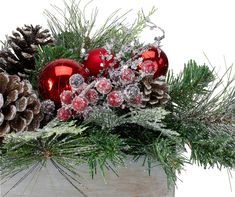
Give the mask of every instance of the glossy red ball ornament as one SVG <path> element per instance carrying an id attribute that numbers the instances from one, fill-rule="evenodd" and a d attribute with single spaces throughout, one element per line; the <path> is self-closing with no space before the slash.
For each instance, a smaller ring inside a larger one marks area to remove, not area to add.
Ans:
<path id="1" fill-rule="evenodd" d="M 38 81 L 38 85 L 39 91 L 43 99 L 49 99 L 55 102 L 55 103 L 57 107 L 61 105 L 60 96 L 61 93 L 65 90 L 70 90 L 71 88 L 69 82 L 69 78 L 74 74 L 78 73 L 84 77 L 86 79 L 88 76 L 88 72 L 83 68 L 81 64 L 80 64 L 75 61 L 68 59 L 58 59 L 56 60 L 51 62 L 44 66 L 42 70 L 39 75 Z"/>
<path id="2" fill-rule="evenodd" d="M 96 76 L 100 74 L 102 72 L 104 72 L 103 76 L 107 75 L 107 69 L 110 65 L 110 64 L 114 62 L 114 55 L 113 53 L 109 54 L 108 53 L 104 48 L 95 48 L 88 52 L 88 56 L 86 60 L 83 63 L 88 70 L 90 71 L 90 75 L 92 76 Z"/>
<path id="3" fill-rule="evenodd" d="M 158 49 L 154 47 L 153 47 L 148 50 L 142 53 L 141 56 L 143 58 L 143 62 L 144 63 L 140 64 L 140 70 L 142 65 L 146 67 L 146 60 L 148 64 L 151 62 L 152 62 L 152 66 L 156 68 L 153 70 L 156 70 L 154 74 L 154 78 L 160 77 L 161 76 L 165 76 L 167 72 L 168 68 L 168 59 L 166 55 L 162 49 Z M 150 67 L 151 67 L 151 65 L 147 65 Z M 146 69 L 145 67 L 144 69 Z"/>

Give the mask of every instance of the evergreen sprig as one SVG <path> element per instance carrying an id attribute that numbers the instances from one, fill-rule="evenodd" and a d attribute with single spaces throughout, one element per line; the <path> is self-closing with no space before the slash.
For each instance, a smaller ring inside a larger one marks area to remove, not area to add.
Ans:
<path id="1" fill-rule="evenodd" d="M 188 144 L 191 149 L 191 154 L 190 159 L 192 162 L 204 167 L 204 168 L 217 166 L 220 170 L 223 166 L 224 167 L 232 169 L 235 167 L 235 143 L 234 145 L 235 140 L 234 136 L 228 133 L 224 133 L 222 129 L 216 130 L 216 133 L 212 132 L 208 129 L 208 126 L 198 121 L 194 122 L 181 122 L 180 124 L 181 138 Z M 230 127 L 230 132 L 234 130 L 235 126 L 234 125 Z"/>
<path id="2" fill-rule="evenodd" d="M 196 163 L 205 167 L 212 167 L 216 166 L 220 168 L 222 166 L 230 168 L 234 168 L 235 162 L 234 154 L 235 146 L 235 127 L 234 114 L 235 88 L 235 77 L 232 73 L 232 66 L 227 69 L 220 79 L 213 69 L 212 72 L 207 65 L 200 66 L 195 63 L 197 62 L 190 60 L 182 72 L 178 76 L 168 75 L 168 82 L 171 86 L 170 93 L 172 100 L 172 104 L 169 110 L 173 112 L 174 115 L 168 120 L 167 124 L 170 128 L 174 128 L 179 133 L 181 138 L 184 143 L 188 144 L 192 151 L 191 157 L 191 161 Z"/>
<path id="3" fill-rule="evenodd" d="M 124 145 L 118 135 L 102 132 L 98 129 L 94 127 L 92 128 L 87 128 L 76 126 L 73 122 L 65 124 L 61 124 L 54 120 L 53 122 L 37 132 L 29 132 L 26 134 L 10 134 L 5 137 L 5 142 L 1 149 L 1 159 L 0 163 L 1 169 L 1 184 L 5 183 L 15 175 L 23 171 L 36 165 L 42 164 L 50 160 L 54 166 L 61 172 L 63 176 L 70 181 L 73 180 L 82 181 L 77 170 L 77 166 L 85 163 L 88 164 L 90 172 L 93 178 L 96 171 L 99 169 L 104 178 L 105 176 L 105 170 L 107 166 L 116 173 L 111 166 L 123 165 L 123 159 L 124 155 L 121 151 Z M 75 188 L 79 190 L 79 192 L 83 193 L 76 185 Z"/>
<path id="4" fill-rule="evenodd" d="M 177 109 L 181 108 L 186 111 L 188 109 L 189 109 L 198 103 L 194 101 L 200 100 L 200 96 L 205 95 L 209 90 L 208 91 L 208 86 L 215 78 L 213 74 L 213 71 L 210 70 L 208 66 L 204 65 L 200 66 L 195 61 L 191 60 L 186 64 L 185 65 L 183 71 L 181 72 L 176 76 L 174 76 L 173 71 L 169 72 L 167 80 L 170 86 L 170 90 L 169 90 L 171 97 L 172 101 L 177 105 Z"/>
<path id="5" fill-rule="evenodd" d="M 100 126 L 103 130 L 109 129 L 111 130 L 116 128 L 117 127 L 123 126 L 129 124 L 141 126 L 147 129 L 149 129 L 153 131 L 157 131 L 163 135 L 170 136 L 178 135 L 178 133 L 172 130 L 166 128 L 162 121 L 169 112 L 161 108 L 155 108 L 151 109 L 145 108 L 147 109 L 136 109 L 126 113 L 123 115 L 116 114 L 114 110 L 108 109 L 101 112 L 94 112 L 92 116 L 86 121 L 85 122 L 91 123 Z"/>
<path id="6" fill-rule="evenodd" d="M 146 146 L 146 145 L 141 148 L 140 147 L 140 151 L 143 151 L 144 155 L 146 156 L 148 169 L 150 174 L 150 170 L 155 166 L 153 165 L 159 162 L 160 164 L 163 168 L 167 176 L 168 184 L 170 186 L 174 185 L 177 179 L 177 174 L 181 174 L 180 173 L 183 168 L 185 163 L 188 163 L 188 159 L 182 154 L 185 150 L 183 145 L 178 142 L 168 138 L 164 138 L 158 137 L 153 143 Z"/>
<path id="7" fill-rule="evenodd" d="M 157 10 L 154 6 L 145 17 L 140 10 L 137 15 L 137 18 L 132 25 L 126 25 L 125 22 L 127 15 L 130 11 L 119 15 L 120 11 L 121 10 L 117 10 L 110 15 L 105 21 L 101 27 L 97 29 L 94 28 L 99 10 L 95 9 L 91 12 L 90 18 L 86 18 L 85 11 L 90 2 L 85 5 L 83 9 L 81 9 L 79 4 L 72 0 L 71 4 L 65 3 L 65 11 L 57 6 L 53 6 L 56 13 L 55 14 L 48 10 L 45 11 L 45 13 L 48 18 L 48 23 L 53 36 L 55 38 L 56 44 L 64 46 L 68 49 L 73 49 L 75 52 L 80 53 L 81 49 L 84 48 L 88 50 L 96 48 L 103 47 L 112 40 L 117 41 L 113 49 L 114 52 L 119 51 L 122 46 L 131 42 L 134 41 L 146 26 L 146 18 L 152 15 Z M 61 15 L 64 21 L 60 21 Z"/>

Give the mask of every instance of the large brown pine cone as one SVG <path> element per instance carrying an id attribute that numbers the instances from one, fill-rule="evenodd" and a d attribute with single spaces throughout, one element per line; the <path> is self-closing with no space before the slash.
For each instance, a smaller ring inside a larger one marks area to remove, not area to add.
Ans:
<path id="1" fill-rule="evenodd" d="M 0 69 L 0 136 L 4 136 L 7 133 L 14 132 L 29 131 L 33 131 L 38 128 L 41 120 L 42 119 L 40 111 L 41 105 L 39 100 L 36 95 L 33 93 L 31 84 L 26 80 L 21 80 L 19 76 L 15 75 L 10 75 Z"/>
<path id="2" fill-rule="evenodd" d="M 34 55 L 39 45 L 41 46 L 46 45 L 53 42 L 47 29 L 43 30 L 42 31 L 42 27 L 38 25 L 34 27 L 34 26 L 30 25 L 26 25 L 22 28 L 17 27 L 17 31 L 12 33 L 13 35 L 9 37 L 5 46 L 0 52 L 0 68 L 4 69 L 7 73 L 11 74 L 15 74 L 21 77 L 22 78 L 28 78 L 33 70 L 35 69 L 35 60 Z"/>
<path id="3" fill-rule="evenodd" d="M 162 107 L 170 100 L 170 96 L 168 94 L 168 85 L 165 81 L 165 77 L 161 76 L 163 77 L 161 77 L 154 79 L 152 78 L 154 77 L 145 77 L 141 82 L 141 87 L 143 94 L 143 105 L 150 107 L 162 106 Z"/>

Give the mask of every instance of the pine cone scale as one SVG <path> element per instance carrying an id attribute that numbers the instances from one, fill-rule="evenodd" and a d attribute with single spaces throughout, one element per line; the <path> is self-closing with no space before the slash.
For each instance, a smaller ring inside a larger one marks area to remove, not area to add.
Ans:
<path id="1" fill-rule="evenodd" d="M 8 106 L 3 110 L 4 114 L 4 119 L 8 121 L 13 120 L 15 118 L 16 114 L 17 111 L 15 106 L 14 105 L 10 105 Z"/>
<path id="2" fill-rule="evenodd" d="M 0 93 L 0 108 L 2 108 L 4 104 L 4 99 L 2 93 Z"/>
<path id="3" fill-rule="evenodd" d="M 0 126 L 3 124 L 4 120 L 4 116 L 1 112 L 0 114 Z"/>
<path id="4" fill-rule="evenodd" d="M 16 90 L 11 91 L 7 96 L 6 99 L 5 106 L 10 104 L 11 103 L 16 101 L 18 97 L 18 91 Z"/>
<path id="5" fill-rule="evenodd" d="M 9 133 L 11 128 L 8 122 L 4 124 L 4 122 L 0 127 L 0 137 L 4 136 L 5 134 Z"/>
<path id="6" fill-rule="evenodd" d="M 3 93 L 6 91 L 8 82 L 9 82 L 9 77 L 8 79 L 7 75 L 5 75 L 2 73 L 0 73 L 0 85 L 1 83 L 0 88 L 0 92 Z"/>
<path id="7" fill-rule="evenodd" d="M 143 94 L 143 98 L 142 98 L 144 107 L 145 106 L 152 107 L 159 106 L 163 106 L 168 102 L 170 98 L 167 92 L 168 92 L 168 86 L 166 82 L 164 77 L 160 77 L 156 79 L 153 79 L 153 77 L 145 77 L 141 82 L 141 87 Z"/>
<path id="8" fill-rule="evenodd" d="M 34 117 L 34 114 L 32 110 L 28 110 L 28 109 L 24 111 L 23 116 L 26 120 L 28 122 L 25 124 L 29 125 L 32 121 Z"/>
<path id="9" fill-rule="evenodd" d="M 11 128 L 18 132 L 20 132 L 24 131 L 27 125 L 27 122 L 25 118 L 18 116 L 14 119 L 14 120 L 10 122 L 10 124 Z"/>

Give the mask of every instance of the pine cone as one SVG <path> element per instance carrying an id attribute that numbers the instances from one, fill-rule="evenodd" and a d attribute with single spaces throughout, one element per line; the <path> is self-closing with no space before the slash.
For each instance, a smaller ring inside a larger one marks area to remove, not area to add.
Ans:
<path id="1" fill-rule="evenodd" d="M 39 100 L 36 95 L 32 92 L 32 88 L 30 84 L 27 80 L 21 80 L 19 76 L 15 75 L 10 75 L 0 69 L 0 137 L 7 133 L 12 132 L 33 131 L 38 128 L 41 120 L 41 116 L 40 109 L 41 105 Z"/>
<path id="2" fill-rule="evenodd" d="M 150 107 L 152 106 L 154 107 L 159 106 L 163 106 L 170 100 L 170 96 L 168 94 L 168 86 L 166 82 L 165 81 L 165 77 L 160 77 L 156 79 L 154 79 L 151 77 L 145 77 L 141 82 L 142 89 L 143 95 L 143 105 Z"/>
<path id="3" fill-rule="evenodd" d="M 12 33 L 13 35 L 8 38 L 7 43 L 4 48 L 0 51 L 0 68 L 4 69 L 7 73 L 12 74 L 16 74 L 22 78 L 28 78 L 33 70 L 35 69 L 35 62 L 34 55 L 39 45 L 43 46 L 53 42 L 47 29 L 41 31 L 42 27 L 38 25 L 34 27 L 30 25 L 31 26 L 25 25 L 25 27 L 15 29 L 18 31 Z"/>

